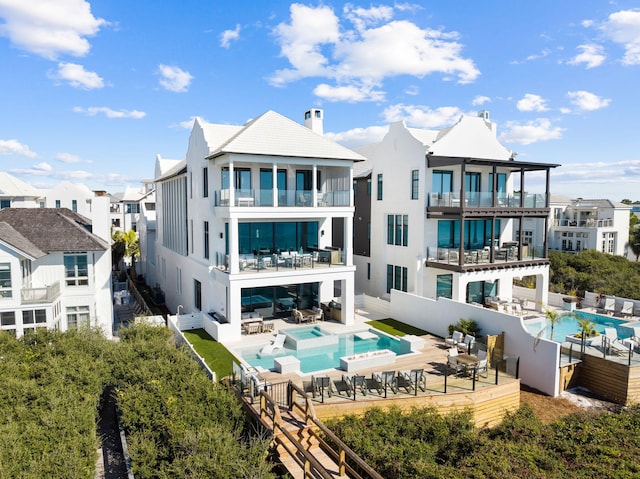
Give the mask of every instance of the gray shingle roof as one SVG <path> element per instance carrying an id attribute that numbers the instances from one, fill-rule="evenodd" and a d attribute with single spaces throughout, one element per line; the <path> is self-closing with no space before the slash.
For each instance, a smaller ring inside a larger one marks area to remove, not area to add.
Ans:
<path id="1" fill-rule="evenodd" d="M 3 221 L 0 221 L 0 240 L 16 250 L 20 251 L 25 255 L 35 259 L 45 256 L 46 254 L 38 248 L 31 242 L 17 231 L 9 224 Z"/>
<path id="2" fill-rule="evenodd" d="M 44 253 L 66 251 L 103 251 L 109 249 L 109 245 L 103 240 L 89 231 L 91 223 L 88 219 L 65 208 L 56 209 L 44 208 L 6 208 L 0 211 L 0 222 L 5 222 L 14 230 Z"/>

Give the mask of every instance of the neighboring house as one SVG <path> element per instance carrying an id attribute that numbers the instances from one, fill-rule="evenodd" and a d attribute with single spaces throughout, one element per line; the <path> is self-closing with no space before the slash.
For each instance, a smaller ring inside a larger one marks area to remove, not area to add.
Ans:
<path id="1" fill-rule="evenodd" d="M 156 274 L 155 269 L 155 262 L 156 254 L 155 249 L 156 237 L 156 217 L 155 186 L 152 180 L 145 180 L 143 183 L 143 190 L 145 193 L 140 200 L 140 213 L 137 222 L 137 228 L 140 254 L 136 260 L 136 272 L 144 276 L 148 281 L 151 280 L 150 286 L 154 286 Z"/>
<path id="2" fill-rule="evenodd" d="M 45 208 L 66 208 L 72 211 L 88 218 L 91 216 L 91 200 L 97 195 L 83 184 L 72 183 L 68 181 L 62 181 L 53 187 L 44 191 L 45 203 Z"/>
<path id="3" fill-rule="evenodd" d="M 629 222 L 631 206 L 605 199 L 572 199 L 558 195 L 552 195 L 550 202 L 550 216 L 548 224 L 549 250 L 575 253 L 586 250 L 594 250 L 615 255 L 626 256 L 626 250 L 629 239 Z M 539 235 L 542 233 L 531 228 L 533 235 Z"/>
<path id="4" fill-rule="evenodd" d="M 145 187 L 141 188 L 136 188 L 127 186 L 124 193 L 114 193 L 111 197 L 111 205 L 110 209 L 111 217 L 111 225 L 113 231 L 119 230 L 125 232 L 130 230 L 137 231 L 137 225 L 140 220 L 141 207 L 141 203 L 149 194 Z"/>
<path id="5" fill-rule="evenodd" d="M 215 312 L 229 322 L 225 340 L 240 340 L 242 313 L 255 312 L 265 318 L 290 316 L 293 308 L 306 309 L 334 299 L 342 305 L 341 322 L 350 323 L 354 320 L 354 267 L 352 261 L 353 199 L 351 186 L 353 163 L 365 158 L 322 136 L 322 110 L 313 109 L 305 113 L 305 127 L 270 110 L 243 126 L 209 124 L 197 118 L 194 124 L 185 160 L 170 164 L 156 164 L 157 234 L 157 281 L 165 293 L 166 303 L 170 309 L 186 312 Z"/>
<path id="6" fill-rule="evenodd" d="M 478 117 L 464 116 L 452 127 L 437 131 L 407 128 L 403 122 L 393 123 L 380 143 L 356 149 L 368 159 L 366 164 L 357 165 L 354 257 L 357 268 L 356 291 L 387 299 L 392 288 L 431 298 L 444 297 L 462 302 L 485 303 L 485 298 L 495 296 L 512 298 L 513 279 L 532 275 L 536 277 L 536 301 L 545 305 L 548 293 L 549 267 L 546 241 L 529 241 L 524 230 L 524 222 L 533 222 L 543 230 L 549 214 L 548 195 L 549 173 L 554 164 L 515 161 L 513 153 L 500 144 L 496 137 L 496 125 L 488 120 L 488 112 L 480 112 Z M 533 195 L 528 182 L 530 172 L 546 174 L 546 190 Z"/>
<path id="7" fill-rule="evenodd" d="M 0 209 L 14 207 L 19 207 L 34 208 L 44 206 L 43 192 L 37 189 L 13 176 L 5 172 L 0 172 Z"/>
<path id="8" fill-rule="evenodd" d="M 64 331 L 84 325 L 100 328 L 108 339 L 112 337 L 113 312 L 110 282 L 111 272 L 111 255 L 109 243 L 90 231 L 91 225 L 89 220 L 65 208 L 56 209 L 42 208 L 8 208 L 0 211 L 0 329 L 14 334 L 20 338 L 28 328 L 45 327 Z"/>

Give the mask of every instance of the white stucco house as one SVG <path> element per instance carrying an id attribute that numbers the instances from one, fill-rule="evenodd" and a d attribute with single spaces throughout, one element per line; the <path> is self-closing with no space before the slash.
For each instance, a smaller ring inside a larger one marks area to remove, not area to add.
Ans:
<path id="1" fill-rule="evenodd" d="M 99 235 L 91 233 L 91 221 L 65 208 L 7 208 L 0 211 L 0 329 L 20 337 L 30 328 L 45 327 L 64 331 L 84 325 L 100 328 L 108 339 L 112 337 L 113 312 L 111 289 L 111 254 L 109 243 Z"/>
<path id="2" fill-rule="evenodd" d="M 572 199 L 558 195 L 551 195 L 550 204 L 550 218 L 548 224 L 549 250 L 575 253 L 586 250 L 594 250 L 615 255 L 626 256 L 629 237 L 629 222 L 631 206 L 605 199 Z M 533 232 L 541 235 L 541 231 Z"/>
<path id="3" fill-rule="evenodd" d="M 37 189 L 13 176 L 5 172 L 0 171 L 0 209 L 14 207 L 25 207 L 29 208 L 44 207 L 44 196 L 43 192 Z"/>
<path id="4" fill-rule="evenodd" d="M 305 127 L 271 110 L 242 126 L 211 124 L 197 118 L 193 126 L 185 159 L 178 162 L 156 162 L 156 282 L 162 286 L 168 307 L 183 314 L 215 313 L 219 320 L 213 333 L 217 340 L 236 341 L 240 339 L 242 316 L 252 312 L 264 318 L 291 316 L 292 308 L 307 309 L 334 300 L 342 306 L 341 322 L 352 323 L 354 316 L 354 271 L 352 248 L 353 203 L 352 182 L 353 163 L 365 159 L 358 154 L 322 136 L 323 111 L 313 108 L 305 113 Z"/>
<path id="5" fill-rule="evenodd" d="M 389 298 L 392 288 L 433 299 L 444 297 L 460 302 L 484 304 L 487 297 L 512 298 L 513 278 L 536 276 L 536 304 L 547 304 L 549 275 L 548 240 L 544 235 L 533 242 L 524 225 L 532 223 L 545 232 L 549 216 L 549 172 L 556 164 L 515 161 L 515 154 L 500 143 L 496 135 L 496 126 L 484 111 L 477 116 L 462 116 L 454 126 L 437 131 L 409 128 L 402 122 L 392 123 L 382 142 L 356 149 L 368 160 L 356 166 L 356 193 L 354 263 L 357 267 L 356 290 L 375 297 Z M 546 175 L 546 186 L 535 194 L 527 181 L 532 173 Z"/>

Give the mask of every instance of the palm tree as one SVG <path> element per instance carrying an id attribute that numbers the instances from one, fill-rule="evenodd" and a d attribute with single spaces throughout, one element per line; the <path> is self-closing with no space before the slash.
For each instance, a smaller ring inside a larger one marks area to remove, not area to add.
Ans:
<path id="1" fill-rule="evenodd" d="M 553 340 L 554 329 L 557 324 L 564 319 L 564 316 L 560 314 L 556 309 L 545 308 L 545 315 L 546 319 L 550 326 L 550 340 Z"/>
<path id="2" fill-rule="evenodd" d="M 139 255 L 139 241 L 137 232 L 130 230 L 123 232 L 118 230 L 113 233 L 112 237 L 114 244 L 118 244 L 124 246 L 123 256 L 131 257 L 131 264 L 132 276 L 134 276 L 136 255 Z"/>

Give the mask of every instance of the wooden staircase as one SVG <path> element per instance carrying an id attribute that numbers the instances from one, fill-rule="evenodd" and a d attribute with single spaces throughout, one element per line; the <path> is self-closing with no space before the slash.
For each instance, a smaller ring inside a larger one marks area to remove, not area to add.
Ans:
<path id="1" fill-rule="evenodd" d="M 272 432 L 273 439 L 280 462 L 294 479 L 332 479 L 336 478 L 357 479 L 384 479 L 315 417 L 312 403 L 306 393 L 290 382 L 287 391 L 289 407 L 279 407 L 267 391 L 260 391 L 259 409 L 252 408 L 264 428 Z M 305 400 L 302 405 L 295 400 L 298 394 Z M 325 436 L 332 442 L 331 446 L 324 440 Z M 358 468 L 357 473 L 352 464 Z"/>

